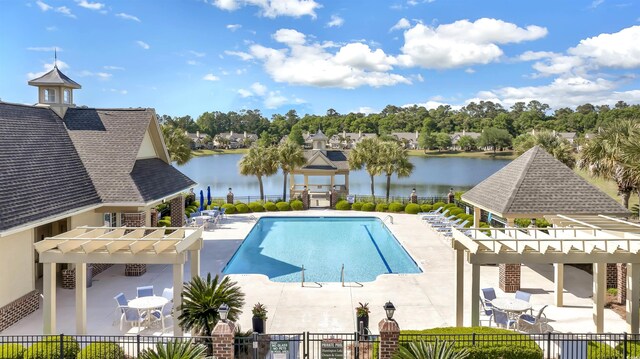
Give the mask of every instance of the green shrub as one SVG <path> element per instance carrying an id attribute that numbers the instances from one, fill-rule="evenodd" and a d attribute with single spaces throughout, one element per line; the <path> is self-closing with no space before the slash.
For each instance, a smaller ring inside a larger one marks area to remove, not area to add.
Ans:
<path id="1" fill-rule="evenodd" d="M 198 206 L 194 205 L 191 205 L 186 208 L 187 209 L 188 209 L 192 211 L 193 212 L 197 212 L 199 209 L 199 204 Z"/>
<path id="2" fill-rule="evenodd" d="M 267 210 L 265 211 L 276 211 L 278 210 L 275 203 L 271 202 L 267 202 L 264 204 L 264 208 Z"/>
<path id="3" fill-rule="evenodd" d="M 600 342 L 589 341 L 587 347 L 587 359 L 622 359 L 621 351 L 616 350 L 608 344 Z"/>
<path id="4" fill-rule="evenodd" d="M 264 212 L 265 210 L 264 206 L 261 203 L 257 202 L 253 202 L 249 203 L 248 207 L 251 211 L 252 212 Z"/>
<path id="5" fill-rule="evenodd" d="M 351 209 L 357 211 L 361 211 L 364 204 L 364 202 L 356 202 L 352 204 Z"/>
<path id="6" fill-rule="evenodd" d="M 236 209 L 234 205 L 232 204 L 230 204 L 226 203 L 228 204 L 224 204 L 220 207 L 225 209 L 225 214 L 234 214 L 236 213 Z"/>
<path id="7" fill-rule="evenodd" d="M 386 212 L 388 209 L 388 204 L 384 203 L 378 203 L 376 206 L 375 211 L 378 212 Z"/>
<path id="8" fill-rule="evenodd" d="M 607 293 L 613 296 L 617 296 L 618 292 L 618 289 L 616 288 L 608 288 L 607 291 Z"/>
<path id="9" fill-rule="evenodd" d="M 371 212 L 375 210 L 376 205 L 373 203 L 369 202 L 362 204 L 362 211 L 364 211 Z"/>
<path id="10" fill-rule="evenodd" d="M 394 202 L 392 203 L 390 203 L 388 209 L 391 212 L 403 212 L 404 210 L 404 205 L 400 203 Z"/>
<path id="11" fill-rule="evenodd" d="M 22 344 L 2 344 L 0 347 L 0 358 L 5 359 L 22 359 L 25 348 Z"/>
<path id="12" fill-rule="evenodd" d="M 279 211 L 290 211 L 291 209 L 291 207 L 289 203 L 287 202 L 279 202 L 275 204 L 277 205 L 276 206 Z"/>
<path id="13" fill-rule="evenodd" d="M 24 359 L 60 359 L 60 336 L 47 336 L 40 341 L 30 346 L 23 354 Z M 62 352 L 64 359 L 75 359 L 80 349 L 80 347 L 76 340 L 68 336 L 64 336 L 63 339 Z"/>
<path id="14" fill-rule="evenodd" d="M 118 344 L 111 342 L 95 342 L 88 345 L 82 350 L 77 354 L 77 359 L 121 359 L 125 357 L 124 350 Z"/>
<path id="15" fill-rule="evenodd" d="M 456 208 L 450 210 L 449 215 L 455 215 L 453 216 L 460 214 L 461 214 L 465 212 L 461 209 L 456 207 Z"/>
<path id="16" fill-rule="evenodd" d="M 302 201 L 298 200 L 295 200 L 291 202 L 290 205 L 292 209 L 297 211 L 302 210 L 304 209 L 304 205 L 303 205 Z"/>
<path id="17" fill-rule="evenodd" d="M 447 327 L 445 328 L 438 328 L 416 331 L 401 331 L 401 337 L 405 334 L 413 335 L 418 334 L 442 334 L 439 340 L 453 341 L 453 339 L 447 335 L 457 334 L 464 335 L 471 335 L 474 333 L 482 335 L 490 335 L 490 338 L 496 338 L 495 342 L 487 341 L 477 342 L 473 347 L 471 341 L 461 340 L 455 342 L 455 348 L 466 348 L 469 353 L 468 359 L 486 359 L 491 358 L 514 359 L 541 359 L 543 356 L 543 352 L 536 342 L 526 335 L 522 335 L 516 334 L 512 331 L 504 329 L 485 327 Z M 434 338 L 424 337 L 414 339 L 418 340 L 436 339 Z M 509 338 L 502 337 L 502 335 L 509 335 Z M 477 336 L 477 341 L 480 337 L 481 336 Z"/>
<path id="18" fill-rule="evenodd" d="M 343 200 L 336 202 L 336 209 L 339 210 L 349 210 L 351 209 L 351 205 L 348 201 L 344 200 Z"/>
<path id="19" fill-rule="evenodd" d="M 169 218 L 168 220 L 162 219 L 163 220 L 159 220 L 157 224 L 158 224 L 159 227 L 171 227 L 171 221 Z"/>
<path id="20" fill-rule="evenodd" d="M 420 206 L 421 212 L 429 212 L 433 210 L 433 205 L 429 204 L 423 204 L 421 205 Z"/>
<path id="21" fill-rule="evenodd" d="M 439 208 L 445 206 L 445 203 L 443 202 L 437 202 L 435 203 L 434 203 L 432 208 L 434 209 L 434 210 Z"/>
<path id="22" fill-rule="evenodd" d="M 630 358 L 639 358 L 640 356 L 640 342 L 634 341 L 627 341 L 627 356 Z M 622 353 L 624 353 L 624 343 L 622 342 L 615 347 L 615 350 L 621 354 L 621 359 L 622 357 Z"/>
<path id="23" fill-rule="evenodd" d="M 200 202 L 199 201 L 195 201 L 191 203 L 190 206 L 195 206 L 193 207 L 199 208 L 200 204 Z"/>
<path id="24" fill-rule="evenodd" d="M 235 205 L 235 210 L 236 208 L 237 213 L 248 213 L 250 210 L 249 206 L 243 203 L 240 203 Z"/>
<path id="25" fill-rule="evenodd" d="M 417 214 L 421 210 L 419 205 L 414 203 L 409 203 L 405 208 L 405 213 L 410 214 Z"/>
<path id="26" fill-rule="evenodd" d="M 458 208 L 457 207 L 454 203 L 448 203 L 443 206 L 445 210 L 446 209 L 453 209 L 454 207 Z"/>

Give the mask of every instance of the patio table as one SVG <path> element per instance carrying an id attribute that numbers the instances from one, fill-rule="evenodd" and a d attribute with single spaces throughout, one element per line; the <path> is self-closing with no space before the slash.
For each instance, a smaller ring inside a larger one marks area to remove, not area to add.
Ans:
<path id="1" fill-rule="evenodd" d="M 146 319 L 150 327 L 151 322 L 152 310 L 156 309 L 160 309 L 170 301 L 166 298 L 161 296 L 155 296 L 151 296 L 139 297 L 131 300 L 128 304 L 129 307 L 141 311 L 147 311 Z"/>
<path id="2" fill-rule="evenodd" d="M 497 298 L 491 301 L 491 304 L 495 307 L 505 312 L 512 313 L 516 313 L 518 314 L 529 310 L 533 307 L 529 302 L 519 299 L 514 298 L 500 297 L 502 298 Z"/>

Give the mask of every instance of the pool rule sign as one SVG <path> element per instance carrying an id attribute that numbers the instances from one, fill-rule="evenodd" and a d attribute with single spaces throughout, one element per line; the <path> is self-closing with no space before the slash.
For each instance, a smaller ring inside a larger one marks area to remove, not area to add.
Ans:
<path id="1" fill-rule="evenodd" d="M 321 343 L 321 359 L 344 359 L 343 345 L 343 341 L 340 339 L 324 339 Z"/>
<path id="2" fill-rule="evenodd" d="M 286 359 L 289 351 L 289 341 L 271 341 L 270 344 L 270 349 L 273 355 L 273 359 Z"/>

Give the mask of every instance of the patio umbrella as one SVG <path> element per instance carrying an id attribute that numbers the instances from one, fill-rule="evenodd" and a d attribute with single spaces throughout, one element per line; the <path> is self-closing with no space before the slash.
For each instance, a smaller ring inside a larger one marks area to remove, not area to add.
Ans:
<path id="1" fill-rule="evenodd" d="M 210 206 L 211 204 L 211 195 L 210 186 L 208 186 L 207 189 L 207 205 Z"/>
<path id="2" fill-rule="evenodd" d="M 203 190 L 200 190 L 200 206 L 199 210 L 200 212 L 204 210 L 204 197 Z"/>

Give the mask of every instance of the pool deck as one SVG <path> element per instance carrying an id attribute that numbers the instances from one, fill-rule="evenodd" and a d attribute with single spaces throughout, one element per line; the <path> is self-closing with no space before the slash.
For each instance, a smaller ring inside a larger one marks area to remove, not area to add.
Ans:
<path id="1" fill-rule="evenodd" d="M 374 282 L 356 283 L 314 283 L 289 283 L 273 282 L 263 275 L 231 275 L 246 294 L 246 303 L 238 322 L 243 330 L 251 330 L 251 307 L 257 302 L 265 304 L 268 310 L 267 333 L 322 332 L 352 332 L 356 330 L 355 309 L 359 302 L 368 303 L 371 309 L 370 329 L 377 334 L 377 322 L 384 317 L 383 304 L 391 300 L 397 308 L 395 318 L 402 329 L 421 329 L 455 325 L 454 298 L 454 252 L 447 241 L 420 221 L 416 215 L 392 214 L 394 224 L 386 223 L 391 231 L 423 270 L 420 274 L 381 275 Z M 118 315 L 113 297 L 123 291 L 129 299 L 135 297 L 136 286 L 154 284 L 157 295 L 172 284 L 171 266 L 165 265 L 150 265 L 146 274 L 140 277 L 124 277 L 122 265 L 115 265 L 96 277 L 92 287 L 87 290 L 88 316 L 88 334 L 122 334 L 118 327 Z M 255 223 L 251 216 L 374 216 L 385 218 L 387 213 L 321 210 L 311 210 L 296 212 L 272 212 L 228 216 L 217 229 L 204 233 L 205 244 L 201 254 L 201 275 L 220 273 L 223 268 Z M 552 330 L 563 332 L 591 332 L 595 329 L 592 319 L 592 275 L 570 266 L 565 266 L 565 307 L 559 308 L 551 305 L 545 310 Z M 533 294 L 531 301 L 535 308 L 554 303 L 553 265 L 522 266 L 522 289 Z M 74 291 L 58 288 L 58 331 L 70 334 L 75 332 L 74 307 Z M 42 309 L 34 313 L 1 333 L 5 335 L 42 333 Z M 498 266 L 481 266 L 481 287 L 495 287 L 499 297 L 514 295 L 501 293 L 498 287 Z M 625 321 L 611 310 L 605 308 L 605 332 L 623 333 L 627 329 Z M 470 296 L 467 296 L 465 306 L 465 325 L 470 325 Z M 470 290 L 470 265 L 466 264 L 466 292 Z M 160 335 L 160 328 L 142 330 L 141 334 Z M 185 281 L 190 277 L 187 264 L 185 268 Z M 137 327 L 127 333 L 137 333 Z M 167 329 L 165 335 L 169 334 L 172 329 Z"/>

